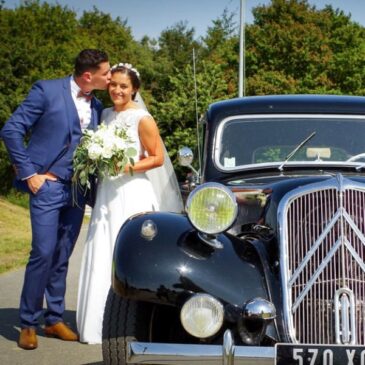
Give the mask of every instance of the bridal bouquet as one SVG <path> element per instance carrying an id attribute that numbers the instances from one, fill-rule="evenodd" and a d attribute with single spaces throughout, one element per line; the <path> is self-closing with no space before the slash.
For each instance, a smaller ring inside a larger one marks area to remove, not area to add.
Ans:
<path id="1" fill-rule="evenodd" d="M 96 131 L 86 129 L 83 134 L 80 143 L 75 151 L 73 160 L 74 172 L 73 180 L 77 182 L 82 186 L 90 188 L 89 177 L 95 175 L 102 177 L 106 175 L 111 176 L 116 176 L 122 173 L 127 163 L 130 163 L 133 167 L 134 163 L 133 157 L 136 155 L 136 149 L 130 146 L 133 141 L 128 135 L 126 129 L 115 126 L 106 126 L 103 122 Z"/>

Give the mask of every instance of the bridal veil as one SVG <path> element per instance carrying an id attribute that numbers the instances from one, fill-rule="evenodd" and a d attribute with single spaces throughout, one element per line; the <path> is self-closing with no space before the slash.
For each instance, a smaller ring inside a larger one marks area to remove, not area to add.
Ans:
<path id="1" fill-rule="evenodd" d="M 161 211 L 182 212 L 183 208 L 183 204 L 179 186 L 170 158 L 162 141 L 164 148 L 164 164 L 160 167 L 147 171 L 146 174 L 152 185 Z M 138 91 L 134 101 L 138 103 L 143 108 L 147 110 L 146 106 L 139 92 Z"/>

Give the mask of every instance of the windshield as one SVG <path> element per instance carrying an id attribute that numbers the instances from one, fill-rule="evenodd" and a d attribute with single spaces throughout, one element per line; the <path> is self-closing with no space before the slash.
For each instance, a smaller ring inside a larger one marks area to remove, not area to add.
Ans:
<path id="1" fill-rule="evenodd" d="M 225 119 L 218 128 L 215 149 L 215 160 L 218 167 L 223 170 L 228 170 L 273 165 L 282 165 L 285 160 L 285 165 L 296 164 L 344 164 L 365 164 L 365 118 L 355 116 L 347 117 L 326 115 L 280 116 L 243 116 Z M 303 145 L 300 144 L 314 132 L 314 136 Z"/>

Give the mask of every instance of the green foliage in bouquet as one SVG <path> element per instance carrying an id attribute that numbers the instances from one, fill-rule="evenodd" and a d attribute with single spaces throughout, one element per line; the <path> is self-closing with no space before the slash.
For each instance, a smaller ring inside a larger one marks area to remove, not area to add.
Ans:
<path id="1" fill-rule="evenodd" d="M 90 188 L 89 176 L 96 175 L 99 177 L 122 175 L 125 167 L 128 163 L 132 166 L 134 165 L 134 158 L 137 152 L 135 148 L 131 146 L 133 142 L 126 129 L 114 126 L 107 126 L 102 123 L 96 131 L 90 130 L 85 130 L 79 145 L 75 151 L 73 160 L 74 172 L 73 181 L 84 187 Z M 134 173 L 131 167 L 130 174 Z"/>

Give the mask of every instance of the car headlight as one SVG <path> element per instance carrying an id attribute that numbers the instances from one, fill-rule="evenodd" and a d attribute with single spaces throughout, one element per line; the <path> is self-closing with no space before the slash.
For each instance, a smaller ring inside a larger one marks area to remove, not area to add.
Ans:
<path id="1" fill-rule="evenodd" d="M 218 183 L 206 183 L 196 188 L 189 196 L 187 201 L 186 210 L 189 218 L 194 227 L 207 234 L 215 234 L 223 232 L 230 227 L 236 218 L 238 209 L 236 199 L 233 193 L 223 185 Z"/>
<path id="2" fill-rule="evenodd" d="M 197 338 L 206 338 L 212 336 L 218 332 L 222 326 L 224 317 L 224 309 L 222 304 L 215 298 L 207 294 L 196 294 L 185 302 L 181 310 L 180 317 L 181 322 L 184 328 L 188 333 Z"/>

